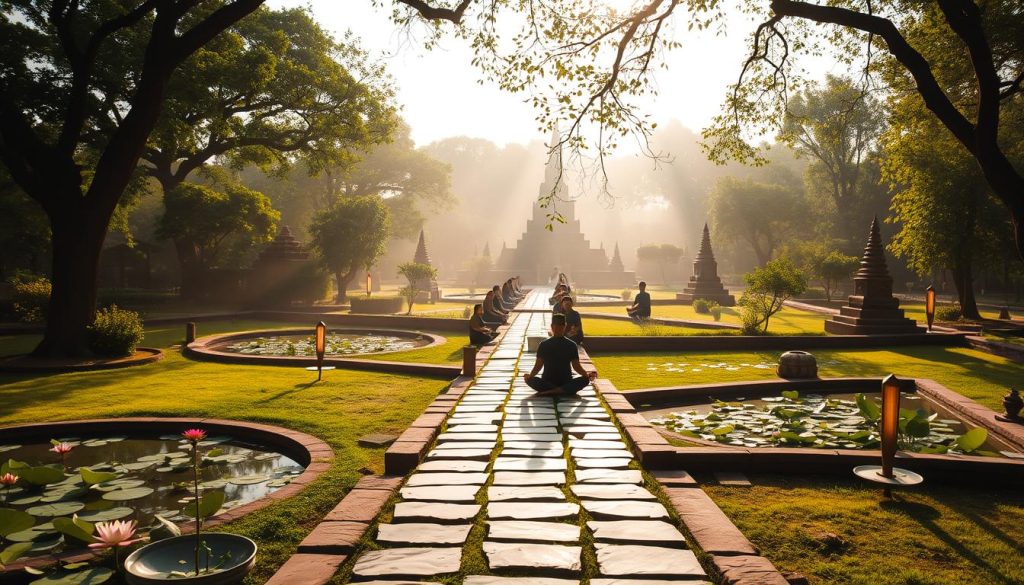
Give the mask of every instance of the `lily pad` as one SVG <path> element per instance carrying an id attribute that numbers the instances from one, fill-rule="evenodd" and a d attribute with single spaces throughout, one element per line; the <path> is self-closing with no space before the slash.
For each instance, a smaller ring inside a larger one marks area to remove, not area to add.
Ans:
<path id="1" fill-rule="evenodd" d="M 10 451 L 21 448 L 23 446 L 21 445 L 0 445 L 0 453 Z"/>
<path id="2" fill-rule="evenodd" d="M 112 491 L 129 489 L 144 486 L 147 482 L 144 480 L 125 479 L 99 484 L 93 488 L 102 492 L 110 492 Z"/>
<path id="3" fill-rule="evenodd" d="M 84 569 L 72 572 L 60 571 L 36 580 L 32 582 L 32 585 L 99 585 L 107 582 L 114 576 L 114 571 L 105 567 L 89 567 Z"/>
<path id="4" fill-rule="evenodd" d="M 136 512 L 133 508 L 123 507 L 116 507 L 104 510 L 90 511 L 81 513 L 78 517 L 83 520 L 93 523 L 117 520 L 130 516 Z"/>
<path id="5" fill-rule="evenodd" d="M 34 516 L 41 517 L 46 517 L 67 516 L 76 513 L 84 508 L 84 503 L 75 501 L 63 502 L 50 503 L 32 507 L 27 509 L 26 512 Z"/>
<path id="6" fill-rule="evenodd" d="M 133 487 L 135 488 L 121 489 L 105 493 L 102 497 L 103 499 L 113 501 L 125 501 L 139 499 L 150 495 L 156 491 L 152 488 L 146 487 Z"/>
<path id="7" fill-rule="evenodd" d="M 234 485 L 253 485 L 269 481 L 271 478 L 266 475 L 247 475 L 245 476 L 241 476 L 230 478 L 229 477 L 228 482 Z"/>

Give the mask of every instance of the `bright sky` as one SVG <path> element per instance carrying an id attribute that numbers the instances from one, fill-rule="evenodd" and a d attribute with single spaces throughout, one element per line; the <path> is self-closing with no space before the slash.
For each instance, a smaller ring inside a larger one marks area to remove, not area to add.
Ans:
<path id="1" fill-rule="evenodd" d="M 479 85 L 480 72 L 470 64 L 472 53 L 462 41 L 450 37 L 430 51 L 398 34 L 389 18 L 390 4 L 375 9 L 370 0 L 270 0 L 271 7 L 309 5 L 321 25 L 339 36 L 349 29 L 360 36 L 365 48 L 382 57 L 398 88 L 398 99 L 417 145 L 423 145 L 445 137 L 463 135 L 488 139 L 500 145 L 510 142 L 524 143 L 548 137 L 538 129 L 533 108 L 522 102 L 521 97 L 503 92 L 492 84 Z M 678 33 L 684 47 L 670 54 L 669 69 L 656 72 L 660 95 L 642 106 L 660 126 L 674 118 L 696 131 L 704 128 L 719 111 L 727 86 L 735 80 L 747 51 L 746 37 L 756 24 L 743 15 L 730 16 L 728 37 L 709 33 Z"/>

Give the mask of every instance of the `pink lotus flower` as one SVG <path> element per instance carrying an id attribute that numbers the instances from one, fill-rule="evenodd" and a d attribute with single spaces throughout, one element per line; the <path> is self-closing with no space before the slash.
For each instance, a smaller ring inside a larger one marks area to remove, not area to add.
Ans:
<path id="1" fill-rule="evenodd" d="M 97 549 L 113 548 L 129 546 L 142 540 L 141 538 L 133 539 L 136 532 L 136 521 L 132 520 L 130 521 L 122 521 L 100 522 L 95 525 L 97 535 L 93 537 L 98 541 L 89 545 L 90 548 Z"/>
<path id="2" fill-rule="evenodd" d="M 182 437 L 188 441 L 195 443 L 203 440 L 206 436 L 206 431 L 199 429 L 188 429 L 182 433 Z"/>
<path id="3" fill-rule="evenodd" d="M 15 485 L 19 478 L 18 476 L 10 473 L 6 473 L 0 477 L 0 485 L 7 487 Z"/>
<path id="4" fill-rule="evenodd" d="M 50 451 L 54 452 L 63 456 L 69 453 L 73 450 L 74 446 L 65 442 L 61 442 L 54 445 L 50 450 Z"/>

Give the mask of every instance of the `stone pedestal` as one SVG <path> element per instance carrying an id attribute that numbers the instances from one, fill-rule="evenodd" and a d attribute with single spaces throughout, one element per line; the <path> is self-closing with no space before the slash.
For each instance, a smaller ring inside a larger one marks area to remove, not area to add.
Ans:
<path id="1" fill-rule="evenodd" d="M 677 300 L 691 303 L 698 298 L 717 302 L 720 306 L 730 307 L 736 304 L 734 296 L 728 293 L 717 274 L 717 263 L 714 258 L 707 224 L 705 224 L 700 249 L 693 263 L 693 273 L 688 284 L 682 293 L 676 295 Z"/>
<path id="2" fill-rule="evenodd" d="M 914 321 L 905 317 L 903 310 L 899 308 L 899 300 L 892 296 L 892 279 L 888 272 L 876 216 L 872 224 L 868 240 L 860 264 L 860 268 L 854 277 L 855 294 L 849 297 L 848 304 L 840 309 L 840 314 L 825 322 L 825 329 L 827 333 L 854 335 L 887 334 L 914 334 L 923 332 Z"/>

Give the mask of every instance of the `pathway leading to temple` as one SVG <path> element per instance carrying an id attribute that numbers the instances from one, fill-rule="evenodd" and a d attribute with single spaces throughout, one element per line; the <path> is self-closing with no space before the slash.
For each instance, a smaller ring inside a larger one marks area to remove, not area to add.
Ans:
<path id="1" fill-rule="evenodd" d="M 378 549 L 366 551 L 355 561 L 353 581 L 395 585 L 466 571 L 465 585 L 573 585 L 588 577 L 591 585 L 659 585 L 678 582 L 703 583 L 706 575 L 663 505 L 644 487 L 643 474 L 601 399 L 589 388 L 572 398 L 535 398 L 521 377 L 535 364 L 535 356 L 527 351 L 529 336 L 547 336 L 549 313 L 515 313 L 497 348 L 455 408 L 434 448 L 404 484 L 389 523 L 381 523 L 375 538 Z M 530 309 L 544 307 L 551 290 L 535 289 L 519 306 Z"/>

